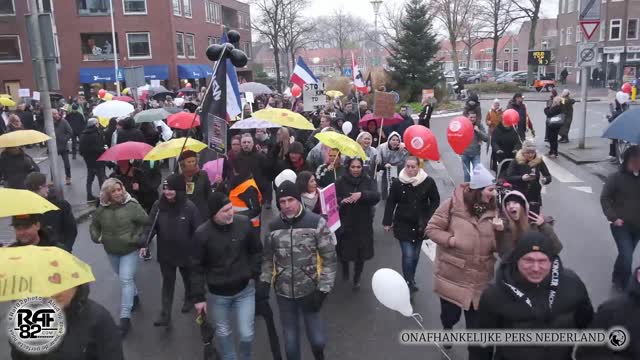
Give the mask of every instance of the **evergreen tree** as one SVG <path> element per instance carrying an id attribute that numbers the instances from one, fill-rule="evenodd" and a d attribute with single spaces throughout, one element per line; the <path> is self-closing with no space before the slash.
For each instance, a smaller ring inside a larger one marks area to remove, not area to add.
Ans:
<path id="1" fill-rule="evenodd" d="M 404 16 L 400 23 L 394 43 L 390 47 L 392 55 L 387 60 L 392 70 L 391 76 L 401 87 L 409 91 L 410 100 L 415 100 L 423 88 L 434 88 L 440 78 L 441 64 L 434 59 L 440 47 L 433 31 L 433 17 L 429 12 L 424 0 L 410 0 L 405 4 Z"/>

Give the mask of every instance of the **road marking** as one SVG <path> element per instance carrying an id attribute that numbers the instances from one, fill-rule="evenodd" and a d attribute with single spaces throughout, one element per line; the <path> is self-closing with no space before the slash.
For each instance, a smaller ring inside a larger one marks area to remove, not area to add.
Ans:
<path id="1" fill-rule="evenodd" d="M 583 183 L 584 181 L 580 179 L 564 168 L 552 160 L 545 156 L 543 156 L 544 161 L 548 168 L 552 176 L 562 183 Z"/>
<path id="2" fill-rule="evenodd" d="M 427 240 L 423 241 L 422 246 L 421 245 L 422 250 L 428 257 L 432 262 L 434 261 L 436 252 L 436 248 L 437 244 L 436 244 L 431 240 L 429 239 L 425 239 Z"/>
<path id="3" fill-rule="evenodd" d="M 593 192 L 591 187 L 587 186 L 579 187 L 581 186 L 572 186 L 569 188 L 579 191 L 584 192 L 590 194 L 594 193 Z"/>

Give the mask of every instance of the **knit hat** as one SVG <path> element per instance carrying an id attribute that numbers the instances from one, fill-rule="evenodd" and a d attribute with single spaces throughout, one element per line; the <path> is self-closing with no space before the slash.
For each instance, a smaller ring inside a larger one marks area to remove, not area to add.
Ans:
<path id="1" fill-rule="evenodd" d="M 529 140 L 525 140 L 522 144 L 522 151 L 525 152 L 536 152 L 536 147 L 535 143 Z"/>
<path id="2" fill-rule="evenodd" d="M 286 180 L 278 187 L 276 195 L 277 195 L 278 204 L 281 198 L 290 196 L 295 198 L 299 201 L 301 201 L 301 197 L 299 189 L 296 186 L 293 182 Z"/>
<path id="3" fill-rule="evenodd" d="M 276 188 L 280 186 L 284 181 L 289 181 L 293 183 L 295 183 L 297 179 L 297 175 L 294 171 L 289 169 L 285 169 L 278 175 L 276 177 L 274 181 Z"/>
<path id="4" fill-rule="evenodd" d="M 163 188 L 166 188 L 170 190 L 181 191 L 186 191 L 186 183 L 183 176 L 179 174 L 170 174 L 163 182 Z"/>
<path id="5" fill-rule="evenodd" d="M 186 150 L 182 152 L 179 158 L 179 161 L 182 161 L 188 158 L 197 158 L 197 153 L 191 150 Z"/>
<path id="6" fill-rule="evenodd" d="M 548 256 L 551 261 L 557 254 L 554 248 L 553 242 L 549 237 L 538 231 L 526 231 L 517 242 L 509 258 L 512 263 L 516 262 L 528 253 L 538 251 Z"/>
<path id="7" fill-rule="evenodd" d="M 96 118 L 92 118 L 94 117 L 87 119 L 87 127 L 95 127 L 99 124 L 99 120 Z"/>
<path id="8" fill-rule="evenodd" d="M 495 185 L 495 178 L 481 163 L 472 168 L 470 187 L 472 189 L 482 189 L 488 186 Z"/>
<path id="9" fill-rule="evenodd" d="M 300 142 L 296 141 L 289 145 L 289 153 L 295 153 L 304 155 L 304 148 L 302 144 Z"/>
<path id="10" fill-rule="evenodd" d="M 211 193 L 208 197 L 208 201 L 209 215 L 210 218 L 215 216 L 222 208 L 231 202 L 227 195 L 222 192 L 216 192 Z"/>

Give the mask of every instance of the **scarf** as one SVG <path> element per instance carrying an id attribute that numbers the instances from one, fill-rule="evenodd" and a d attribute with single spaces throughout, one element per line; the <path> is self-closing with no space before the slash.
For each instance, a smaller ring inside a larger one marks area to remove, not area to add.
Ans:
<path id="1" fill-rule="evenodd" d="M 480 218 L 487 210 L 488 204 L 484 203 L 477 203 L 473 205 L 473 214 L 475 217 Z"/>
<path id="2" fill-rule="evenodd" d="M 426 172 L 422 169 L 419 170 L 418 174 L 414 177 L 410 177 L 406 174 L 405 169 L 402 169 L 398 177 L 401 183 L 406 184 L 410 184 L 414 187 L 418 186 L 419 185 L 426 180 L 427 176 L 428 176 Z"/>
<path id="3" fill-rule="evenodd" d="M 556 257 L 553 261 L 551 271 L 551 275 L 548 298 L 549 312 L 551 312 L 555 299 L 557 291 L 559 285 L 561 265 L 559 257 Z M 503 282 L 513 293 L 517 298 L 523 301 L 531 308 L 533 308 L 533 305 L 529 297 L 524 294 L 521 290 L 510 284 L 505 281 Z"/>

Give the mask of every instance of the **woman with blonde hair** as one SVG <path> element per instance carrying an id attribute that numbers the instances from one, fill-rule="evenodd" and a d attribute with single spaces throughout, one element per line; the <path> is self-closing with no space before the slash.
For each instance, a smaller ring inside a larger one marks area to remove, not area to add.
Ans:
<path id="1" fill-rule="evenodd" d="M 90 228 L 90 235 L 93 242 L 103 245 L 113 269 L 119 278 L 121 287 L 120 332 L 124 338 L 130 329 L 130 321 L 131 313 L 137 307 L 139 300 L 134 279 L 137 268 L 138 254 L 138 249 L 144 245 L 144 240 L 141 236 L 148 221 L 148 217 L 142 206 L 126 191 L 122 182 L 115 178 L 109 178 L 102 185 L 100 196 L 100 205 L 95 211 Z"/>

